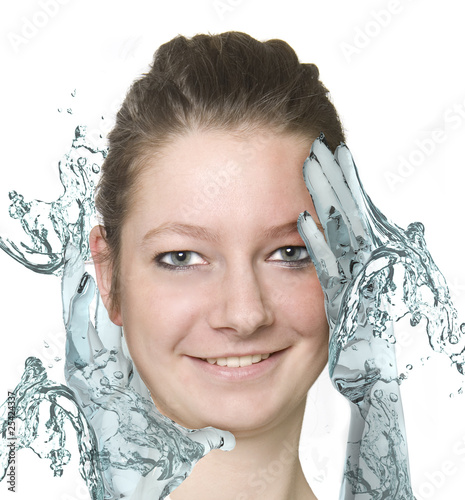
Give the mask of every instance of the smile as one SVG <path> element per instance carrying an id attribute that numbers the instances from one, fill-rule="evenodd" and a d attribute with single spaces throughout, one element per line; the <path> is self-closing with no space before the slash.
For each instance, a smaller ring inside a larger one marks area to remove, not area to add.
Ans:
<path id="1" fill-rule="evenodd" d="M 254 354 L 239 356 L 228 356 L 201 358 L 199 357 L 188 357 L 195 366 L 205 375 L 208 382 L 215 381 L 222 383 L 253 381 L 261 379 L 270 375 L 279 365 L 282 358 L 288 350 L 288 347 L 280 350 L 262 354 Z"/>
<path id="2" fill-rule="evenodd" d="M 265 354 L 259 354 L 240 356 L 212 358 L 203 358 L 203 360 L 208 362 L 209 364 L 232 368 L 245 367 L 255 364 L 259 363 L 263 360 L 270 358 L 270 352 Z"/>

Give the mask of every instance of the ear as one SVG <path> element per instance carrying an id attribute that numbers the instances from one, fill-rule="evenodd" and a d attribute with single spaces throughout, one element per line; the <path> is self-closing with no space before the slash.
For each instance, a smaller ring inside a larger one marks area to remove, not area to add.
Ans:
<path id="1" fill-rule="evenodd" d="M 107 257 L 109 254 L 109 249 L 104 236 L 104 227 L 99 225 L 93 228 L 90 233 L 89 240 L 90 248 L 95 268 L 98 287 L 101 298 L 111 321 L 118 326 L 122 326 L 122 321 L 120 307 L 114 309 L 111 298 L 112 268 L 111 260 Z"/>

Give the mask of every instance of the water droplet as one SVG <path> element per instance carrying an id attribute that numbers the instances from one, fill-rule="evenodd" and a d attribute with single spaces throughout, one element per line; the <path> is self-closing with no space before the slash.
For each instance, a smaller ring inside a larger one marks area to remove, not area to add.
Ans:
<path id="1" fill-rule="evenodd" d="M 395 393 L 391 393 L 389 397 L 391 398 L 389 399 L 393 402 L 397 402 L 398 401 L 398 397 Z"/>
<path id="2" fill-rule="evenodd" d="M 75 97 L 76 95 L 76 90 L 75 88 L 71 94 L 72 97 Z"/>
<path id="3" fill-rule="evenodd" d="M 412 370 L 413 369 L 413 365 L 411 364 L 407 364 L 406 367 L 408 370 Z"/>
<path id="4" fill-rule="evenodd" d="M 124 376 L 122 372 L 121 371 L 118 371 L 114 372 L 114 377 L 118 379 L 122 379 Z"/>
<path id="5" fill-rule="evenodd" d="M 110 381 L 109 380 L 107 377 L 102 377 L 100 380 L 100 384 L 103 386 L 108 386 L 110 385 Z"/>
<path id="6" fill-rule="evenodd" d="M 458 337 L 455 335 L 451 335 L 449 338 L 450 343 L 453 344 L 457 344 L 459 341 Z"/>
<path id="7" fill-rule="evenodd" d="M 80 167 L 84 167 L 86 165 L 87 161 L 87 159 L 83 157 L 81 157 L 77 159 L 77 162 Z"/>
<path id="8" fill-rule="evenodd" d="M 54 358 L 55 362 L 57 362 L 61 361 L 61 358 L 57 356 Z"/>
<path id="9" fill-rule="evenodd" d="M 58 112 L 61 113 L 62 112 L 62 108 L 58 108 Z"/>
<path id="10" fill-rule="evenodd" d="M 72 115 L 73 113 L 73 112 L 72 108 L 68 108 L 67 111 L 68 114 Z"/>
<path id="11" fill-rule="evenodd" d="M 383 391 L 379 389 L 377 390 L 375 390 L 374 395 L 376 398 L 381 399 L 383 395 Z"/>
<path id="12" fill-rule="evenodd" d="M 49 348 L 49 345 L 45 340 L 44 343 L 45 348 Z"/>
<path id="13" fill-rule="evenodd" d="M 92 171 L 96 174 L 98 174 L 100 171 L 100 166 L 98 164 L 94 163 L 93 163 L 92 167 Z"/>

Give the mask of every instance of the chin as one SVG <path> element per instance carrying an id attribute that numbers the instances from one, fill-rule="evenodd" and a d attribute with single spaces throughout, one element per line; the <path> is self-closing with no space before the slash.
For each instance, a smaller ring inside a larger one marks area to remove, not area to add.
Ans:
<path id="1" fill-rule="evenodd" d="M 244 395 L 236 396 L 225 394 L 213 401 L 200 400 L 203 404 L 190 405 L 191 410 L 181 423 L 176 415 L 170 416 L 187 428 L 200 428 L 210 426 L 231 432 L 235 435 L 247 435 L 259 433 L 278 425 L 284 420 L 300 405 L 294 401 L 292 405 L 288 402 L 279 402 L 270 397 L 258 398 L 253 396 L 245 397 Z"/>

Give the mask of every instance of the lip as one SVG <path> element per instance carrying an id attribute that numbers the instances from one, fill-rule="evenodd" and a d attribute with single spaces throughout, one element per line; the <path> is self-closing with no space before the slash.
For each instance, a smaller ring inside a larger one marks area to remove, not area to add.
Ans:
<path id="1" fill-rule="evenodd" d="M 218 380 L 237 382 L 236 381 L 254 380 L 267 375 L 278 363 L 288 348 L 287 348 L 271 353 L 267 359 L 245 367 L 224 367 L 214 364 L 215 365 L 210 364 L 205 360 L 201 358 L 186 356 L 191 360 L 195 367 L 205 374 Z M 221 357 L 232 357 L 235 355 L 230 355 L 228 356 L 218 356 Z"/>
<path id="2" fill-rule="evenodd" d="M 252 356 L 258 354 L 262 355 L 263 354 L 267 354 L 271 355 L 275 352 L 279 352 L 278 351 L 274 351 L 268 352 L 264 351 L 262 352 L 258 352 L 242 354 L 223 354 L 216 356 L 206 356 L 198 359 L 202 359 L 205 360 L 210 358 L 214 358 L 216 359 L 220 358 L 237 357 Z"/>

